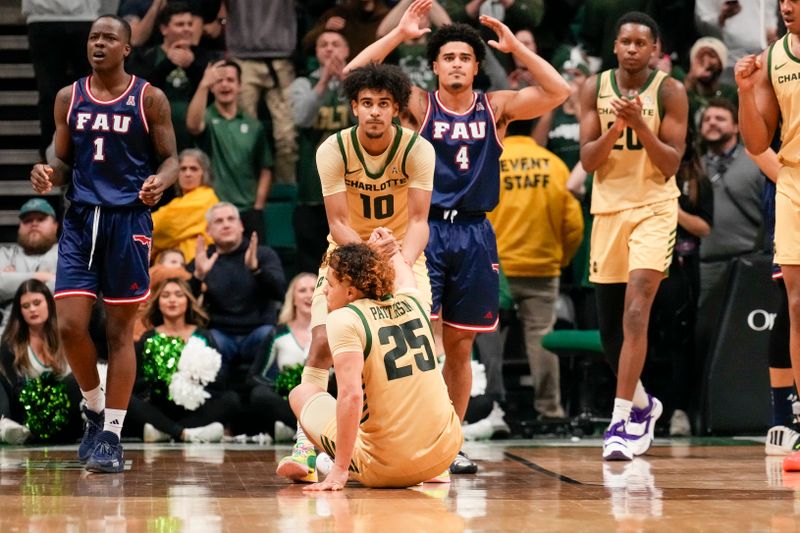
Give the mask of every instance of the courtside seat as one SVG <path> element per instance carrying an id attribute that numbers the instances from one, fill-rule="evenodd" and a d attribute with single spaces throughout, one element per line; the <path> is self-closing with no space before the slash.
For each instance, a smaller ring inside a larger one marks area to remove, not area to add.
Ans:
<path id="1" fill-rule="evenodd" d="M 593 434 L 596 424 L 608 424 L 608 419 L 599 418 L 593 410 L 594 390 L 594 385 L 591 381 L 593 363 L 604 356 L 599 330 L 560 329 L 551 331 L 542 338 L 542 346 L 560 357 L 567 358 L 570 371 L 570 375 L 567 381 L 569 389 L 577 385 L 579 413 L 571 418 L 571 425 L 575 434 Z M 565 408 L 568 413 L 574 412 L 571 405 L 573 395 L 571 390 L 567 390 L 563 396 L 565 400 Z"/>
<path id="2" fill-rule="evenodd" d="M 293 215 L 296 203 L 297 193 L 297 186 L 293 184 L 273 184 L 270 193 L 264 213 L 264 223 L 266 227 L 264 242 L 275 250 L 281 258 L 288 280 L 294 275 L 296 252 L 296 246 L 293 222 Z"/>

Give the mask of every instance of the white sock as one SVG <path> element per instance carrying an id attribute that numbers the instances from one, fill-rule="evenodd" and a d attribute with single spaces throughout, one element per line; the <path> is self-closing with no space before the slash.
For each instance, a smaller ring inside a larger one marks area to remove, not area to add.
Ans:
<path id="1" fill-rule="evenodd" d="M 649 400 L 647 394 L 643 385 L 641 381 L 639 380 L 636 385 L 633 398 L 633 406 L 639 409 L 646 408 L 649 404 Z"/>
<path id="2" fill-rule="evenodd" d="M 125 416 L 126 416 L 127 410 L 110 409 L 111 408 L 105 410 L 104 426 L 103 431 L 109 431 L 115 434 L 120 439 Z"/>
<path id="3" fill-rule="evenodd" d="M 95 413 L 102 413 L 105 407 L 105 396 L 104 392 L 99 385 L 97 387 L 89 391 L 83 391 L 81 388 L 81 392 L 86 402 L 86 408 Z"/>
<path id="4" fill-rule="evenodd" d="M 303 428 L 302 427 L 299 423 L 297 423 L 296 442 L 298 444 L 304 444 L 308 443 L 308 439 L 304 432 Z"/>
<path id="5" fill-rule="evenodd" d="M 631 401 L 619 398 L 615 398 L 613 411 L 612 416 L 611 424 L 612 426 L 620 421 L 628 421 L 633 403 Z"/>

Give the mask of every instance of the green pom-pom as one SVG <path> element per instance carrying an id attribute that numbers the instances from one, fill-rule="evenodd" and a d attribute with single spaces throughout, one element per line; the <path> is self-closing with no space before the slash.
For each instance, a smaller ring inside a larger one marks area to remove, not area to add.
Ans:
<path id="1" fill-rule="evenodd" d="M 304 366 L 298 363 L 299 364 L 284 367 L 278 375 L 275 381 L 275 391 L 287 399 L 289 392 L 301 382 L 302 374 Z"/>
<path id="2" fill-rule="evenodd" d="M 173 375 L 177 370 L 179 358 L 186 342 L 180 337 L 171 337 L 158 333 L 145 341 L 142 360 L 142 369 L 143 377 L 150 386 L 154 394 L 166 397 L 168 393 L 169 385 Z"/>
<path id="3" fill-rule="evenodd" d="M 36 379 L 28 380 L 25 384 L 19 398 L 26 414 L 24 423 L 35 436 L 44 441 L 50 440 L 68 425 L 69 419 L 69 411 L 71 404 L 67 392 L 67 386 L 50 373 L 46 373 Z"/>

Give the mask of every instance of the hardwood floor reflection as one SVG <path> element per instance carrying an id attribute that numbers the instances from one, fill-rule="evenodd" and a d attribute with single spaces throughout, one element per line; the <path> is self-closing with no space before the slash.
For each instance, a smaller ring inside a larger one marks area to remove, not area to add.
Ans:
<path id="1" fill-rule="evenodd" d="M 637 531 L 642 529 L 687 530 L 800 530 L 800 474 L 783 474 L 780 459 L 765 458 L 762 446 L 746 441 L 710 440 L 663 442 L 644 457 L 629 463 L 602 463 L 597 442 L 567 443 L 536 441 L 511 441 L 469 445 L 466 449 L 481 463 L 478 476 L 454 476 L 451 485 L 428 484 L 404 490 L 372 490 L 351 483 L 343 493 L 304 494 L 301 486 L 288 484 L 274 475 L 276 459 L 288 452 L 288 447 L 245 445 L 125 445 L 130 468 L 118 475 L 88 475 L 74 459 L 74 447 L 38 448 L 0 447 L 0 532 L 25 531 L 221 532 L 226 531 L 370 531 L 385 532 L 442 531 Z"/>

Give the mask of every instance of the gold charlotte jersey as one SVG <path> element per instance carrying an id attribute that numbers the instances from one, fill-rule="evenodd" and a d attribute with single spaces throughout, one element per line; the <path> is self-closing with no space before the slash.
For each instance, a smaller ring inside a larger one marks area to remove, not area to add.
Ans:
<path id="1" fill-rule="evenodd" d="M 316 158 L 324 197 L 345 191 L 350 212 L 350 227 L 358 233 L 362 240 L 368 240 L 374 228 L 382 226 L 391 229 L 398 242 L 403 239 L 407 230 L 408 188 L 414 188 L 431 191 L 433 187 L 433 176 L 435 164 L 435 153 L 431 144 L 415 132 L 395 125 L 394 138 L 388 149 L 380 155 L 372 156 L 363 149 L 357 139 L 356 126 L 341 131 L 327 138 L 318 149 Z M 333 243 L 330 234 L 328 240 Z"/>
<path id="2" fill-rule="evenodd" d="M 800 60 L 791 52 L 790 43 L 791 34 L 787 34 L 772 45 L 768 53 L 768 74 L 778 102 L 782 118 L 781 135 L 782 144 L 778 155 L 782 164 L 796 168 L 800 168 Z"/>
<path id="3" fill-rule="evenodd" d="M 655 203 L 679 197 L 680 193 L 676 185 L 674 176 L 665 176 L 652 162 L 633 129 L 628 126 L 615 144 L 608 158 L 596 171 L 592 193 L 591 214 L 611 213 Z M 658 134 L 660 128 L 663 111 L 660 105 L 659 90 L 662 83 L 668 76 L 655 68 L 638 94 L 642 103 L 642 113 L 644 121 L 652 131 Z M 612 99 L 628 97 L 621 94 L 616 81 L 614 68 L 598 74 L 597 97 L 597 110 L 603 135 L 616 121 L 616 116 L 610 103 Z"/>
<path id="4" fill-rule="evenodd" d="M 329 314 L 327 324 L 327 335 L 333 357 L 346 352 L 363 352 L 365 357 L 363 370 L 364 404 L 358 439 L 369 460 L 365 468 L 378 475 L 396 476 L 399 468 L 406 476 L 429 469 L 448 457 L 452 460 L 460 448 L 462 441 L 461 425 L 450 400 L 434 351 L 434 340 L 428 316 L 430 309 L 420 303 L 417 289 L 400 289 L 395 296 L 384 301 L 361 299 Z"/>

